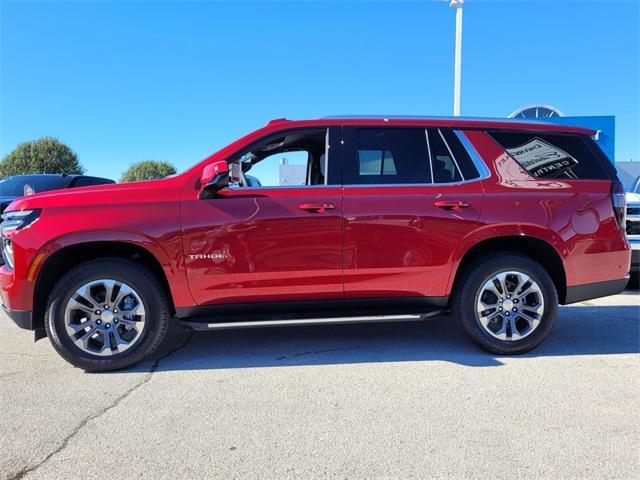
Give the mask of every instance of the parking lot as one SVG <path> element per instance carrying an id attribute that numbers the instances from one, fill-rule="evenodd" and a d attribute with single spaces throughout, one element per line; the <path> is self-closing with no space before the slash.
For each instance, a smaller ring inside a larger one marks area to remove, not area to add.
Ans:
<path id="1" fill-rule="evenodd" d="M 46 339 L 34 344 L 31 332 L 20 331 L 4 314 L 0 319 L 0 478 L 484 478 L 640 478 L 640 301 L 637 291 L 561 308 L 555 331 L 542 347 L 521 357 L 496 357 L 478 350 L 461 338 L 446 317 L 415 323 L 261 329 L 190 334 L 179 330 L 154 358 L 133 369 L 116 373 L 88 375 L 59 359 Z"/>

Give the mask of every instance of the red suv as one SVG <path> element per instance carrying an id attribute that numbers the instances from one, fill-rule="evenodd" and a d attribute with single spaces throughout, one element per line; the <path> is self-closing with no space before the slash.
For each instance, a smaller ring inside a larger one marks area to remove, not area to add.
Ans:
<path id="1" fill-rule="evenodd" d="M 414 117 L 336 117 L 307 121 L 276 120 L 228 146 L 182 174 L 162 180 L 85 188 L 34 195 L 16 200 L 6 209 L 1 226 L 4 264 L 0 269 L 2 307 L 19 326 L 36 331 L 36 337 L 48 336 L 56 350 L 70 363 L 86 370 L 110 370 L 129 366 L 152 352 L 164 338 L 173 317 L 194 330 L 256 326 L 421 319 L 450 309 L 459 328 L 484 349 L 499 354 L 524 353 L 540 344 L 553 327 L 559 305 L 617 293 L 627 284 L 631 252 L 624 230 L 624 192 L 613 167 L 585 129 L 532 122 Z"/>

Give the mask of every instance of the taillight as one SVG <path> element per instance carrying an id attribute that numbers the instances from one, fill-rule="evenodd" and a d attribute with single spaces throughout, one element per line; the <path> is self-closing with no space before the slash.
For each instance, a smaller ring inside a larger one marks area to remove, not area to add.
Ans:
<path id="1" fill-rule="evenodd" d="M 626 203 L 624 187 L 620 181 L 613 181 L 611 189 L 611 194 L 612 204 L 616 220 L 620 228 L 625 229 L 625 217 Z"/>

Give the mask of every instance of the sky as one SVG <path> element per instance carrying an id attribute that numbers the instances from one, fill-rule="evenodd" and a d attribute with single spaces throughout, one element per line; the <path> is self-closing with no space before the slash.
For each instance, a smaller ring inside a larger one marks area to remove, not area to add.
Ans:
<path id="1" fill-rule="evenodd" d="M 0 1 L 0 157 L 7 155 L 18 143 L 44 136 L 56 136 L 75 150 L 89 174 L 117 179 L 132 162 L 149 159 L 170 161 L 181 171 L 273 118 L 309 118 L 337 114 L 452 115 L 455 12 L 445 3 L 431 0 L 399 1 L 201 1 L 197 2 L 103 1 Z M 553 104 L 567 115 L 616 115 L 616 160 L 640 160 L 639 1 L 510 1 L 466 0 L 464 11 L 462 86 L 462 115 L 504 117 L 520 106 L 533 103 Z"/>

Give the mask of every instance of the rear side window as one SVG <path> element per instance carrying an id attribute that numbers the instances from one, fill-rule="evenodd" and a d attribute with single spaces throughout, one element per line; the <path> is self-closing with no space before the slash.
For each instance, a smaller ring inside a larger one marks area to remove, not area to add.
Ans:
<path id="1" fill-rule="evenodd" d="M 431 182 L 427 148 L 424 129 L 418 128 L 356 128 L 353 132 L 354 137 L 349 143 L 356 146 L 354 154 L 347 157 L 351 160 L 346 166 L 344 174 L 344 184 L 378 184 L 427 183 Z"/>
<path id="2" fill-rule="evenodd" d="M 553 133 L 493 131 L 488 133 L 526 170 L 534 177 L 539 178 L 603 179 L 611 179 L 615 177 L 615 173 L 609 161 L 592 139 L 585 135 Z"/>
<path id="3" fill-rule="evenodd" d="M 397 172 L 392 152 L 385 150 L 369 150 L 363 149 L 358 151 L 359 176 L 379 176 L 390 175 L 397 176 Z"/>
<path id="4" fill-rule="evenodd" d="M 454 183 L 479 178 L 479 173 L 454 131 L 446 128 L 401 128 L 397 127 L 379 128 L 363 128 L 345 129 L 347 147 L 343 175 L 343 183 L 347 185 L 370 184 L 413 184 Z"/>

